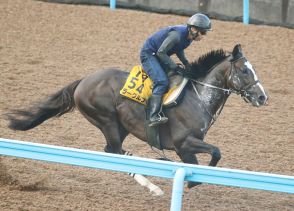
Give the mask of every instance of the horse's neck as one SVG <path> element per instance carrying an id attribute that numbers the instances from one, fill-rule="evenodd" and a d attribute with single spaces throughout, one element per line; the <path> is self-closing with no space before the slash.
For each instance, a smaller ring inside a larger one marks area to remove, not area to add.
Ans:
<path id="1" fill-rule="evenodd" d="M 207 108 L 211 113 L 212 114 L 216 114 L 217 111 L 223 106 L 226 101 L 228 97 L 228 95 L 222 90 L 203 85 L 198 85 L 197 88 L 199 91 L 201 98 L 202 101 Z M 227 84 L 228 76 L 230 69 L 230 63 L 226 58 L 226 60 L 218 65 L 205 77 L 199 80 L 203 83 L 211 85 L 217 87 L 226 89 L 227 88 Z"/>

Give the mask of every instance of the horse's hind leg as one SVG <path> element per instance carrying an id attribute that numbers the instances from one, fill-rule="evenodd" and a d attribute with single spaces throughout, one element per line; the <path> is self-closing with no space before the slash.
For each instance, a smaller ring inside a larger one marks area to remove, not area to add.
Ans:
<path id="1" fill-rule="evenodd" d="M 77 107 L 81 113 L 88 121 L 101 130 L 101 131 L 105 137 L 107 144 L 105 148 L 105 152 L 120 154 L 123 154 L 122 145 L 123 141 L 129 132 L 125 129 L 119 121 L 117 114 L 114 107 L 113 108 L 112 102 L 101 101 L 105 103 L 93 105 L 92 103 L 93 99 L 87 99 L 89 98 L 83 89 L 81 90 L 78 89 L 75 95 L 75 102 Z"/>
<path id="2" fill-rule="evenodd" d="M 125 138 L 129 133 L 118 121 L 114 121 L 107 124 L 101 128 L 101 130 L 105 137 L 107 143 L 104 149 L 105 152 L 120 154 L 124 154 L 125 152 L 122 148 L 122 144 Z"/>
<path id="3" fill-rule="evenodd" d="M 112 153 L 129 155 L 133 155 L 131 154 L 122 149 L 122 144 L 125 138 L 129 133 L 119 122 L 117 117 L 113 115 L 105 116 L 102 119 L 100 114 L 99 118 L 94 118 L 93 112 L 91 116 L 90 116 L 85 113 L 81 111 L 81 112 L 85 117 L 85 118 L 102 131 L 102 132 L 106 139 L 107 144 L 106 145 L 104 149 L 105 152 Z M 138 174 L 130 173 L 128 174 L 133 177 L 139 184 L 148 188 L 153 194 L 158 196 L 163 194 L 163 191 L 157 186 L 152 183 L 146 178 L 142 175 Z"/>
<path id="4" fill-rule="evenodd" d="M 78 108 L 83 116 L 91 123 L 99 129 L 100 129 L 103 134 L 105 138 L 107 143 L 104 149 L 105 152 L 120 154 L 124 153 L 122 149 L 122 144 L 125 138 L 129 133 L 120 123 L 118 119 L 115 114 L 108 114 L 101 115 L 103 114 L 99 113 L 97 109 L 95 109 L 87 104 L 82 104 L 82 102 L 78 101 Z"/>
<path id="5" fill-rule="evenodd" d="M 117 121 L 113 121 L 108 124 L 105 125 L 101 130 L 104 135 L 106 139 L 107 143 L 104 150 L 105 152 L 121 154 L 132 156 L 132 154 L 122 149 L 122 145 L 123 141 L 128 134 L 128 131 Z M 148 188 L 153 195 L 159 196 L 164 194 L 162 190 L 151 182 L 145 177 L 141 174 L 129 173 L 129 175 L 135 179 L 140 185 Z M 113 117 L 112 120 L 114 119 Z"/>

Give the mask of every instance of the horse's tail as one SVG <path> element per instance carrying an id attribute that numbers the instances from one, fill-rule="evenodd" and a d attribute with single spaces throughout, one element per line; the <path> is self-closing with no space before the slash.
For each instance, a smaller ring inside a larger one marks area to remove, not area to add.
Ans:
<path id="1" fill-rule="evenodd" d="M 9 114 L 7 114 L 8 119 L 10 122 L 8 127 L 15 130 L 19 130 L 24 131 L 29 130 L 39 125 L 48 119 L 56 116 L 59 117 L 64 114 L 71 111 L 75 108 L 74 95 L 76 88 L 82 79 L 75 81 L 52 95 L 46 100 L 38 103 L 32 107 L 27 110 L 14 110 Z"/>

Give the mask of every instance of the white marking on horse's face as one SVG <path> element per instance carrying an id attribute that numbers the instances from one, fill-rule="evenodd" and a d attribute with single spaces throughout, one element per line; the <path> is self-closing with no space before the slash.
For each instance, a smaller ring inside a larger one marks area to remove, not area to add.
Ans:
<path id="1" fill-rule="evenodd" d="M 252 90 L 251 95 L 251 102 L 253 105 L 258 107 L 265 104 L 268 98 L 268 97 L 263 86 L 262 85 L 259 81 L 258 78 L 256 73 L 253 67 L 249 61 L 246 61 L 245 63 L 246 67 L 250 70 L 253 75 L 255 81 L 258 81 L 255 85 L 254 85 L 248 90 Z M 259 100 L 259 97 L 262 96 L 265 98 L 263 100 Z M 254 93 L 256 94 L 253 94 Z"/>
<path id="2" fill-rule="evenodd" d="M 264 95 L 266 95 L 265 89 L 264 88 L 259 81 L 257 84 L 256 84 Z"/>
<path id="3" fill-rule="evenodd" d="M 246 61 L 245 64 L 246 65 L 248 69 L 250 69 L 252 73 L 254 76 L 254 80 L 257 81 L 258 79 L 258 78 L 253 67 L 249 61 Z"/>

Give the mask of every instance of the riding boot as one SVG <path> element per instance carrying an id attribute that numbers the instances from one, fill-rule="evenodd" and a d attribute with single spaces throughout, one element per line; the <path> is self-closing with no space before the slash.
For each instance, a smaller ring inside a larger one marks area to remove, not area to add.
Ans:
<path id="1" fill-rule="evenodd" d="M 168 120 L 168 118 L 163 115 L 159 115 L 162 113 L 162 95 L 157 95 L 154 94 L 149 98 L 148 102 L 148 106 L 150 110 L 149 111 L 149 127 L 153 127 L 158 125 L 166 123 Z"/>

